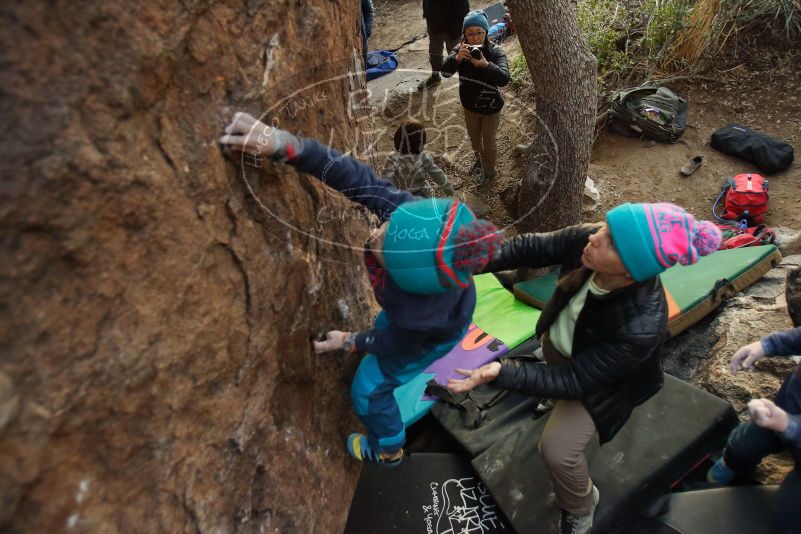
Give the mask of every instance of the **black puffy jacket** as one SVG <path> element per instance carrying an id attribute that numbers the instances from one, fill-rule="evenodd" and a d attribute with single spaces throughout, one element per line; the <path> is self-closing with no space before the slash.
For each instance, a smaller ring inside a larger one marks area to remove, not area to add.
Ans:
<path id="1" fill-rule="evenodd" d="M 445 34 L 454 37 L 462 34 L 462 27 L 464 18 L 470 10 L 469 0 L 423 0 L 423 17 L 426 19 L 428 31 L 432 33 Z"/>
<path id="2" fill-rule="evenodd" d="M 502 360 L 502 367 L 496 385 L 508 389 L 516 389 L 554 399 L 577 399 L 581 401 L 594 421 L 602 444 L 610 440 L 628 419 L 634 407 L 648 399 L 661 388 L 663 381 L 660 354 L 667 330 L 667 303 L 659 276 L 612 291 L 603 297 L 588 293 L 585 304 L 576 321 L 569 363 L 562 365 L 541 365 L 519 360 Z M 520 235 L 505 242 L 499 259 L 490 263 L 485 271 L 496 271 L 519 267 L 537 267 L 562 265 L 556 292 L 544 308 L 536 327 L 537 336 L 547 332 L 565 306 L 592 273 L 581 265 L 581 254 L 588 241 L 588 237 L 602 227 L 598 224 L 573 226 L 552 233 Z"/>
<path id="3" fill-rule="evenodd" d="M 453 75 L 458 69 L 460 99 L 463 107 L 473 112 L 487 115 L 499 112 L 505 104 L 499 89 L 508 84 L 510 79 L 507 56 L 502 48 L 490 42 L 487 38 L 482 49 L 482 53 L 489 64 L 486 68 L 480 68 L 467 61 L 457 62 L 455 57 L 459 50 L 459 46 L 455 47 L 444 62 L 440 73 L 447 78 Z"/>

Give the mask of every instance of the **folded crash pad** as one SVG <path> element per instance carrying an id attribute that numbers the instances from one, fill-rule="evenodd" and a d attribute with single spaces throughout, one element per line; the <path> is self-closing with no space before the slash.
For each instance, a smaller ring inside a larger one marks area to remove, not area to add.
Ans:
<path id="1" fill-rule="evenodd" d="M 498 510 L 494 500 L 477 477 L 469 462 L 461 455 L 447 454 L 420 453 L 409 456 L 397 467 L 391 469 L 367 463 L 362 469 L 350 509 L 344 534 L 405 533 L 412 534 L 491 534 L 511 532 Z"/>
<path id="2" fill-rule="evenodd" d="M 510 350 L 532 336 L 540 311 L 519 302 L 500 283 L 491 273 L 474 277 L 477 293 L 477 302 L 473 317 L 474 321 L 464 338 L 446 355 L 433 363 L 415 378 L 394 392 L 405 426 L 413 424 L 429 411 L 435 399 L 424 394 L 429 381 L 433 380 L 442 385 L 446 385 L 449 378 L 459 377 L 455 371 L 456 367 L 467 368 L 475 368 L 503 356 Z"/>
<path id="3" fill-rule="evenodd" d="M 780 263 L 782 259 L 780 252 L 774 245 L 759 246 L 719 251 L 701 258 L 696 264 L 688 266 L 675 266 L 664 271 L 660 276 L 664 286 L 669 308 L 669 320 L 668 327 L 670 334 L 674 336 L 690 327 L 719 306 L 721 302 L 753 284 L 772 268 Z M 514 293 L 516 298 L 532 306 L 542 309 L 555 290 L 557 279 L 556 272 L 515 284 Z"/>
<path id="4" fill-rule="evenodd" d="M 683 492 L 670 495 L 668 512 L 658 518 L 650 519 L 640 518 L 627 527 L 625 534 L 655 533 L 674 534 L 694 533 L 713 534 L 731 534 L 736 533 L 759 534 L 773 534 L 779 532 L 773 527 L 771 513 L 775 504 L 778 486 L 755 486 L 723 487 L 703 490 Z"/>
<path id="5" fill-rule="evenodd" d="M 694 467 L 723 446 L 729 433 L 739 422 L 736 414 L 728 403 L 692 385 L 665 374 L 665 385 L 657 394 L 634 410 L 630 419 L 613 439 L 596 450 L 590 457 L 590 470 L 593 481 L 600 491 L 601 499 L 595 514 L 595 531 L 604 532 L 623 527 L 655 502 L 669 493 Z M 548 473 L 536 448 L 548 417 L 547 413 L 541 419 L 518 422 L 506 431 L 499 440 L 472 460 L 472 465 L 506 517 L 517 532 L 555 532 L 559 512 L 552 495 L 552 489 Z M 456 439 L 470 440 L 469 435 Z"/>

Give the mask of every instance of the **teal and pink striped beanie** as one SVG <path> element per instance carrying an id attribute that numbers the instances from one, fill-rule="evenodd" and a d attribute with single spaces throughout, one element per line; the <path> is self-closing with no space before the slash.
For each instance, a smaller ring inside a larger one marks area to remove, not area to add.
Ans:
<path id="1" fill-rule="evenodd" d="M 675 264 L 688 265 L 696 263 L 700 257 L 711 253 L 718 249 L 722 238 L 720 230 L 710 221 L 696 221 L 693 216 L 677 205 L 667 203 L 639 204 L 625 203 L 614 208 L 607 213 L 606 220 L 617 251 L 624 265 L 634 280 L 643 281 L 657 275 Z"/>

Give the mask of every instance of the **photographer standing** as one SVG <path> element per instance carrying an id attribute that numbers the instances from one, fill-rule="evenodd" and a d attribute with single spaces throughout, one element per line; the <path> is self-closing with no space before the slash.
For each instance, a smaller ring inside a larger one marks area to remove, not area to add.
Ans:
<path id="1" fill-rule="evenodd" d="M 495 163 L 497 155 L 496 134 L 500 120 L 500 112 L 504 104 L 499 88 L 506 85 L 510 78 L 506 53 L 499 47 L 489 41 L 488 34 L 488 20 L 484 11 L 472 11 L 465 16 L 463 23 L 464 42 L 455 47 L 442 66 L 441 72 L 444 77 L 449 77 L 458 71 L 460 83 L 460 99 L 464 109 L 466 127 L 476 159 L 470 172 L 479 174 L 482 186 L 496 177 Z"/>

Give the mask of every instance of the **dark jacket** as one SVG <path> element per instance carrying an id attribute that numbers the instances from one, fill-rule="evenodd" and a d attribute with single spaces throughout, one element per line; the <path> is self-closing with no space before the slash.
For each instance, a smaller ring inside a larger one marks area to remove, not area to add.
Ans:
<path id="1" fill-rule="evenodd" d="M 469 325 L 476 303 L 476 290 L 472 279 L 467 289 L 455 288 L 443 293 L 425 295 L 409 293 L 400 288 L 375 260 L 373 255 L 368 252 L 365 259 L 376 299 L 385 311 L 390 324 L 387 329 L 373 329 L 356 334 L 355 345 L 358 350 L 386 356 L 417 354 L 423 355 L 430 351 L 434 345 L 450 340 L 457 336 Z M 302 151 L 289 162 L 299 170 L 313 175 L 334 189 L 341 192 L 351 200 L 362 204 L 384 221 L 388 219 L 396 208 L 403 203 L 421 199 L 408 192 L 397 189 L 391 182 L 379 178 L 369 166 L 312 139 L 302 139 Z"/>
<path id="2" fill-rule="evenodd" d="M 423 16 L 426 20 L 429 33 L 444 34 L 453 37 L 461 35 L 462 31 L 462 26 L 464 18 L 470 10 L 469 0 L 423 0 Z"/>
<path id="3" fill-rule="evenodd" d="M 459 89 L 460 99 L 463 106 L 470 111 L 487 115 L 499 112 L 504 105 L 504 101 L 498 88 L 507 85 L 510 79 L 507 56 L 502 48 L 490 42 L 487 38 L 482 49 L 482 53 L 489 64 L 485 69 L 480 68 L 467 61 L 457 62 L 455 57 L 459 50 L 458 46 L 454 48 L 444 62 L 440 72 L 444 77 L 448 78 L 458 71 L 460 84 Z"/>
<path id="4" fill-rule="evenodd" d="M 516 389 L 554 399 L 577 399 L 581 401 L 594 421 L 602 444 L 610 440 L 628 419 L 634 407 L 648 399 L 660 389 L 663 383 L 660 354 L 667 330 L 667 304 L 660 278 L 656 277 L 612 291 L 603 297 L 588 293 L 585 304 L 576 321 L 569 363 L 562 365 L 540 365 L 521 360 L 504 360 L 496 384 L 507 389 Z M 491 262 L 486 271 L 496 271 L 525 266 L 533 268 L 561 264 L 560 278 L 555 294 L 545 307 L 536 326 L 538 337 L 546 332 L 572 297 L 593 272 L 581 266 L 580 258 L 589 236 L 599 230 L 600 224 L 574 226 L 550 233 L 521 235 L 507 241 L 498 260 Z"/>

